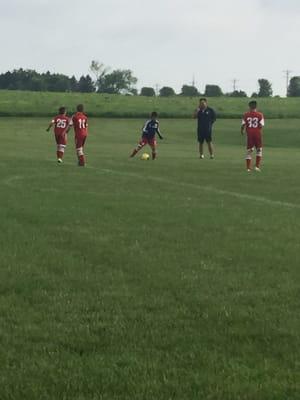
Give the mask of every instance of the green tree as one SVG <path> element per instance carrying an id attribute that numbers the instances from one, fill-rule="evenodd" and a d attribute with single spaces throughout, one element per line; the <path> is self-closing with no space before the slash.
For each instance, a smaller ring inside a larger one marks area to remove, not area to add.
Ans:
<path id="1" fill-rule="evenodd" d="M 155 94 L 155 90 L 151 87 L 143 87 L 141 90 L 140 95 L 142 96 L 153 97 L 157 94 Z"/>
<path id="2" fill-rule="evenodd" d="M 271 97 L 273 93 L 272 86 L 272 84 L 266 79 L 262 79 L 264 78 L 258 80 L 259 87 L 258 96 L 259 97 Z"/>
<path id="3" fill-rule="evenodd" d="M 70 78 L 70 91 L 73 92 L 77 92 L 78 90 L 78 82 L 74 75 Z"/>
<path id="4" fill-rule="evenodd" d="M 90 93 L 95 91 L 95 87 L 92 79 L 89 74 L 85 76 L 81 76 L 78 83 L 78 91 L 81 92 L 86 93 Z"/>
<path id="5" fill-rule="evenodd" d="M 103 81 L 105 76 L 108 72 L 109 71 L 109 67 L 107 67 L 102 63 L 96 60 L 92 60 L 91 64 L 89 68 L 92 74 L 94 75 L 95 79 L 94 84 L 97 92 L 98 90 L 99 92 L 99 87 L 101 87 Z"/>
<path id="6" fill-rule="evenodd" d="M 165 86 L 160 89 L 159 94 L 162 97 L 167 97 L 174 96 L 175 94 L 175 92 L 173 88 Z"/>
<path id="7" fill-rule="evenodd" d="M 183 85 L 181 91 L 180 95 L 185 96 L 192 97 L 199 96 L 199 92 L 197 88 L 195 86 L 191 85 Z"/>
<path id="8" fill-rule="evenodd" d="M 205 88 L 205 93 L 204 95 L 208 97 L 219 97 L 223 95 L 221 88 L 217 85 L 208 84 Z"/>
<path id="9" fill-rule="evenodd" d="M 228 94 L 229 97 L 247 97 L 247 96 L 246 92 L 245 92 L 241 90 L 236 90 Z"/>
<path id="10" fill-rule="evenodd" d="M 63 92 L 70 91 L 70 78 L 65 75 L 61 74 L 51 74 L 48 70 L 47 73 L 42 75 L 43 80 L 45 84 L 45 90 L 53 92 Z"/>
<path id="11" fill-rule="evenodd" d="M 127 95 L 131 95 L 136 96 L 138 95 L 138 90 L 135 88 L 131 88 L 127 94 Z"/>
<path id="12" fill-rule="evenodd" d="M 291 78 L 289 83 L 287 95 L 289 97 L 300 97 L 300 76 L 296 76 Z"/>
<path id="13" fill-rule="evenodd" d="M 104 93 L 118 94 L 126 92 L 132 93 L 133 87 L 137 82 L 137 78 L 133 76 L 132 70 L 113 70 L 110 74 L 106 74 L 103 79 L 99 84 L 99 88 L 98 91 Z"/>

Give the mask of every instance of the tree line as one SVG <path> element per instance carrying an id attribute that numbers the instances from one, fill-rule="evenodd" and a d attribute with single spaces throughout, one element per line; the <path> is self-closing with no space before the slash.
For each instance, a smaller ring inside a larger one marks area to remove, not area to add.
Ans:
<path id="1" fill-rule="evenodd" d="M 132 71 L 128 69 L 116 69 L 112 71 L 102 63 L 95 60 L 91 62 L 90 69 L 91 74 L 83 75 L 78 79 L 74 76 L 68 76 L 63 74 L 46 72 L 42 73 L 29 69 L 17 69 L 0 74 L 0 89 L 38 91 L 63 92 L 103 93 L 114 94 L 137 95 L 152 97 L 156 96 L 167 97 L 178 95 L 190 97 L 198 96 L 215 97 L 225 96 L 232 97 L 247 97 L 247 93 L 242 90 L 235 90 L 229 93 L 223 93 L 222 89 L 218 85 L 212 84 L 206 84 L 204 92 L 200 92 L 194 85 L 183 84 L 180 93 L 176 93 L 172 87 L 164 86 L 157 90 L 152 87 L 142 87 L 139 93 L 135 87 L 137 80 Z M 272 84 L 266 79 L 262 78 L 258 80 L 258 86 L 259 90 L 251 95 L 251 97 L 269 97 L 273 96 Z M 288 97 L 300 97 L 300 76 L 295 76 L 290 79 L 287 94 Z"/>

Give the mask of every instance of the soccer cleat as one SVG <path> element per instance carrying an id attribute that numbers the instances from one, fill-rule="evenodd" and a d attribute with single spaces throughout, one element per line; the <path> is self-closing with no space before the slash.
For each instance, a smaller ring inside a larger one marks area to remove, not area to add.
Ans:
<path id="1" fill-rule="evenodd" d="M 261 169 L 259 167 L 255 167 L 255 171 L 257 172 L 261 172 Z"/>
<path id="2" fill-rule="evenodd" d="M 200 159 L 204 159 L 204 155 L 202 154 L 200 154 Z"/>
<path id="3" fill-rule="evenodd" d="M 251 172 L 251 169 L 247 169 L 247 172 Z"/>
<path id="4" fill-rule="evenodd" d="M 210 159 L 214 159 L 214 155 L 212 155 L 214 154 L 210 155 Z"/>
<path id="5" fill-rule="evenodd" d="M 64 161 L 60 158 L 58 158 L 57 161 L 58 163 L 62 163 Z"/>

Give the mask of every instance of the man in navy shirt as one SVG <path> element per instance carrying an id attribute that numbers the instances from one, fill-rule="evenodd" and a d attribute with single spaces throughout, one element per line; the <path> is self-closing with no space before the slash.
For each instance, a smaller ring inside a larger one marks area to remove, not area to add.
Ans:
<path id="1" fill-rule="evenodd" d="M 199 146 L 200 159 L 204 159 L 203 148 L 203 144 L 205 140 L 207 143 L 210 156 L 212 160 L 214 157 L 212 141 L 212 126 L 216 120 L 216 116 L 215 112 L 212 108 L 208 107 L 206 98 L 201 98 L 199 103 L 199 107 L 195 110 L 194 114 L 194 118 L 197 118 L 198 122 L 198 128 L 197 130 Z"/>
<path id="2" fill-rule="evenodd" d="M 155 136 L 157 134 L 161 140 L 162 138 L 163 140 L 159 127 L 159 122 L 157 119 L 158 115 L 156 112 L 152 112 L 151 115 L 151 119 L 146 121 L 142 130 L 142 136 L 140 141 L 138 145 L 133 151 L 130 156 L 130 157 L 134 157 L 138 152 L 141 148 L 142 148 L 147 144 L 151 147 L 152 151 L 152 159 L 154 160 L 156 157 L 156 150 L 157 144 Z"/>

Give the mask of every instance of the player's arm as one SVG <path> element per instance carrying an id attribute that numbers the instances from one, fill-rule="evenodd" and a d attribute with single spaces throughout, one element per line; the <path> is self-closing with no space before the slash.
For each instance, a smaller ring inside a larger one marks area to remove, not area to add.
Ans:
<path id="1" fill-rule="evenodd" d="M 162 139 L 163 141 L 163 136 L 162 136 L 160 131 L 159 130 L 158 128 L 157 133 L 159 137 L 161 141 Z"/>
<path id="2" fill-rule="evenodd" d="M 160 139 L 161 141 L 163 138 L 163 137 L 160 131 L 159 124 L 156 129 L 156 132 Z"/>
<path id="3" fill-rule="evenodd" d="M 68 122 L 67 127 L 65 131 L 66 134 L 68 134 L 70 130 L 73 125 L 73 121 L 71 117 Z"/>
<path id="4" fill-rule="evenodd" d="M 67 129 L 66 127 L 65 133 L 69 133 L 70 130 L 74 125 L 73 117 L 71 117 L 68 122 Z"/>
<path id="5" fill-rule="evenodd" d="M 261 120 L 260 118 L 259 124 L 260 128 L 263 128 L 265 124 L 264 117 L 265 116 L 261 115 Z"/>
<path id="6" fill-rule="evenodd" d="M 193 117 L 194 119 L 197 118 L 199 110 L 198 108 L 194 110 Z"/>
<path id="7" fill-rule="evenodd" d="M 212 124 L 216 121 L 217 117 L 216 119 L 216 113 L 212 108 L 211 110 L 211 120 Z"/>
<path id="8" fill-rule="evenodd" d="M 241 135 L 244 135 L 246 124 L 246 122 L 244 118 L 243 118 L 241 126 Z"/>
<path id="9" fill-rule="evenodd" d="M 53 126 L 55 122 L 56 121 L 52 120 L 49 125 L 46 129 L 46 130 L 48 133 Z"/>

